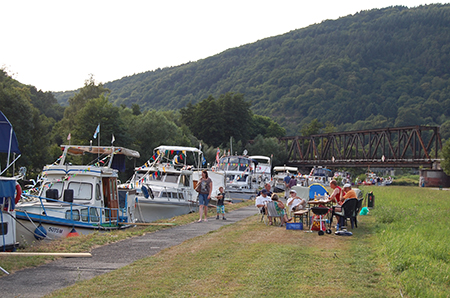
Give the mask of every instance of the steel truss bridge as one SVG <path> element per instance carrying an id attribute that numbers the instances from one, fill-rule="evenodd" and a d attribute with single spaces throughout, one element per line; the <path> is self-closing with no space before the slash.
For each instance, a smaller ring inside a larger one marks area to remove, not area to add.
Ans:
<path id="1" fill-rule="evenodd" d="M 431 168 L 435 162 L 439 162 L 438 154 L 442 148 L 442 143 L 438 126 L 410 126 L 404 127 L 364 130 L 313 135 L 306 137 L 300 136 L 279 138 L 285 142 L 289 165 L 296 166 L 359 167 L 417 167 L 422 166 Z"/>

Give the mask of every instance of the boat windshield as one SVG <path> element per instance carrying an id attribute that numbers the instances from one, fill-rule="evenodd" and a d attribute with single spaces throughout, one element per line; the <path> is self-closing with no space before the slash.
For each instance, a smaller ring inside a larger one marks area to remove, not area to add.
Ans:
<path id="1" fill-rule="evenodd" d="M 74 199 L 81 200 L 90 200 L 92 197 L 92 184 L 88 183 L 78 182 L 70 182 L 68 186 L 68 189 L 73 189 L 74 193 Z"/>
<path id="2" fill-rule="evenodd" d="M 46 195 L 46 190 L 51 189 L 57 189 L 58 191 L 58 198 L 60 198 L 63 192 L 64 183 L 61 181 L 57 181 L 59 182 L 48 182 L 44 184 L 42 188 L 42 192 L 40 195 L 40 196 L 45 197 Z"/>
<path id="3" fill-rule="evenodd" d="M 219 170 L 226 171 L 239 171 L 243 172 L 244 171 L 251 165 L 251 161 L 247 158 L 245 157 L 229 156 L 231 157 L 224 157 L 220 160 L 219 165 Z"/>

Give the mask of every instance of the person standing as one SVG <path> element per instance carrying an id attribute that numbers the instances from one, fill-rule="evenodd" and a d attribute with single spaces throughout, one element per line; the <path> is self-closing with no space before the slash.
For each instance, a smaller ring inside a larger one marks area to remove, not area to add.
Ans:
<path id="1" fill-rule="evenodd" d="M 225 220 L 226 220 L 225 215 L 225 209 L 224 204 L 225 194 L 224 190 L 222 186 L 220 186 L 218 191 L 217 192 L 217 202 L 216 211 L 217 213 L 216 220 L 220 219 L 219 218 L 219 214 L 222 213 L 222 219 Z"/>
<path id="2" fill-rule="evenodd" d="M 207 170 L 203 170 L 202 172 L 202 176 L 197 185 L 196 189 L 199 193 L 198 199 L 199 201 L 199 217 L 200 215 L 198 222 L 202 222 L 202 216 L 204 213 L 204 217 L 203 221 L 207 221 L 207 216 L 209 201 L 211 198 L 211 192 L 213 187 L 212 182 L 212 181 L 208 176 Z"/>

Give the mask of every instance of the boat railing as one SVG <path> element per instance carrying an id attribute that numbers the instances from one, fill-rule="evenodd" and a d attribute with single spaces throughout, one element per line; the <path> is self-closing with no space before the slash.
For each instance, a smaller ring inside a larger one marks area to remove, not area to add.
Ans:
<path id="1" fill-rule="evenodd" d="M 127 199 L 124 199 L 125 204 L 123 207 L 113 208 L 90 206 L 83 204 L 79 204 L 71 202 L 63 201 L 51 198 L 42 197 L 30 194 L 26 194 L 25 197 L 35 198 L 39 200 L 44 215 L 49 216 L 48 212 L 51 208 L 51 213 L 60 213 L 65 215 L 60 217 L 68 220 L 102 226 L 109 225 L 113 226 L 117 224 L 129 222 L 127 215 Z M 64 209 L 60 211 L 55 209 L 50 206 L 46 206 L 45 202 L 58 203 L 62 206 L 70 206 L 70 209 Z M 102 213 L 105 215 L 103 219 Z M 125 194 L 127 198 L 128 194 Z"/>

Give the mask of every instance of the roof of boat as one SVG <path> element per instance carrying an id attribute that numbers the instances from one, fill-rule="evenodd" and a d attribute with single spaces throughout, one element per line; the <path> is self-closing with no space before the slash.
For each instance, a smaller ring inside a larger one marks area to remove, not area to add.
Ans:
<path id="1" fill-rule="evenodd" d="M 81 155 L 85 153 L 98 154 L 109 154 L 113 153 L 116 154 L 120 154 L 136 158 L 140 157 L 140 153 L 134 150 L 121 147 L 90 146 L 68 145 L 61 145 L 61 147 L 64 151 L 66 147 L 68 152 L 68 153 L 72 155 Z"/>
<path id="2" fill-rule="evenodd" d="M 19 154 L 21 154 L 21 153 L 18 147 L 18 144 L 16 136 L 12 128 L 11 124 L 4 114 L 0 111 L 0 141 L 1 139 L 0 146 L 0 152 L 2 152 L 6 153 L 11 152 Z"/>
<path id="3" fill-rule="evenodd" d="M 298 168 L 297 167 L 281 166 L 276 166 L 272 169 L 275 171 L 298 171 Z"/>
<path id="4" fill-rule="evenodd" d="M 270 161 L 270 157 L 264 156 L 255 155 L 253 156 L 249 156 L 250 159 L 261 159 L 265 160 Z"/>
<path id="5" fill-rule="evenodd" d="M 175 146 L 163 145 L 160 146 L 155 148 L 154 151 L 158 150 L 163 151 L 187 151 L 197 153 L 202 153 L 202 151 L 200 149 L 193 147 Z"/>

